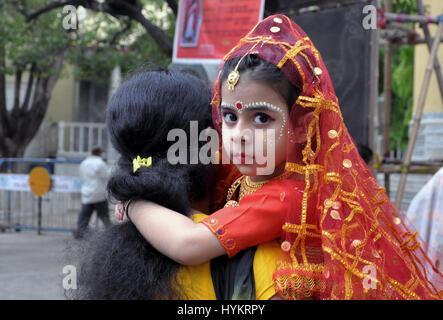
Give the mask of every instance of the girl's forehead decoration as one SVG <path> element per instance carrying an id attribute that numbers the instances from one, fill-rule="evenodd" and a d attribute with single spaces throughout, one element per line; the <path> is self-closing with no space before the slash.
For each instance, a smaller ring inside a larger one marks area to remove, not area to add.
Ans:
<path id="1" fill-rule="evenodd" d="M 263 108 L 268 109 L 271 111 L 275 111 L 281 113 L 283 116 L 285 118 L 283 109 L 278 106 L 275 105 L 268 102 L 263 101 L 259 101 L 247 103 L 243 103 L 242 101 L 238 101 L 234 104 L 230 104 L 225 102 L 220 103 L 222 108 L 227 108 L 232 109 L 236 111 L 240 114 L 246 109 L 252 109 Z"/>
<path id="2" fill-rule="evenodd" d="M 248 51 L 246 54 L 244 54 L 238 62 L 233 71 L 230 72 L 227 78 L 228 91 L 229 90 L 234 92 L 235 86 L 238 83 L 240 75 L 238 71 L 238 68 L 241 62 L 246 55 L 251 54 L 252 54 L 253 50 L 258 44 L 260 42 L 256 42 Z M 225 57 L 225 58 L 229 56 L 229 52 Z M 268 38 L 264 39 L 267 40 Z"/>
<path id="3" fill-rule="evenodd" d="M 227 80 L 228 88 L 230 91 L 234 91 L 235 85 L 238 83 L 239 77 L 240 76 L 238 71 L 236 69 L 232 71 L 231 71 L 228 76 Z"/>
<path id="4" fill-rule="evenodd" d="M 280 139 L 283 135 L 283 130 L 285 127 L 287 122 L 287 118 L 284 110 L 280 107 L 265 101 L 261 101 L 246 103 L 241 102 L 243 101 L 238 101 L 234 104 L 231 104 L 224 102 L 221 103 L 221 108 L 228 108 L 242 114 L 243 110 L 252 109 L 252 110 L 257 109 L 266 109 L 280 113 L 282 117 L 282 126 L 281 126 L 278 139 Z"/>

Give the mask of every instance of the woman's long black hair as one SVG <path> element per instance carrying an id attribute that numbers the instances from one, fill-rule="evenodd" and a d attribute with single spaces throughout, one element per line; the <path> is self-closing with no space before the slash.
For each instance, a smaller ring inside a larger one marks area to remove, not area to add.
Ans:
<path id="1" fill-rule="evenodd" d="M 158 68 L 136 72 L 118 88 L 108 104 L 106 119 L 111 142 L 120 155 L 117 168 L 113 172 L 107 185 L 108 195 L 113 200 L 122 201 L 141 199 L 152 201 L 183 214 L 187 214 L 192 201 L 202 199 L 211 188 L 212 166 L 197 164 L 183 164 L 171 165 L 167 158 L 168 148 L 177 141 L 167 141 L 167 136 L 171 129 L 180 129 L 186 131 L 186 135 L 190 140 L 190 121 L 197 121 L 199 131 L 211 126 L 210 92 L 207 86 L 201 80 L 187 73 Z M 131 222 L 124 222 L 92 235 L 77 245 L 72 253 L 76 259 L 78 283 L 77 289 L 65 293 L 70 299 L 144 299 L 175 298 L 179 297 L 175 280 L 179 265 L 153 248 L 143 237 Z M 152 165 L 148 167 L 141 167 L 133 174 L 133 159 L 138 156 L 145 158 L 152 157 Z M 188 149 L 188 162 L 191 153 Z M 199 148 L 205 143 L 200 141 Z"/>

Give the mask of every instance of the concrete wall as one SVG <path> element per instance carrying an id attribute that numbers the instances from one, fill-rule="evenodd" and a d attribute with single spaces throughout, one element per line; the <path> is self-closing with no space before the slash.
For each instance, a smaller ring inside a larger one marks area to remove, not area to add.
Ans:
<path id="1" fill-rule="evenodd" d="M 74 121 L 75 105 L 75 90 L 74 67 L 70 65 L 65 64 L 61 76 L 58 80 L 54 88 L 44 121 L 69 121 L 67 122 Z"/>
<path id="2" fill-rule="evenodd" d="M 61 121 L 74 121 L 75 109 L 76 102 L 75 97 L 76 94 L 75 89 L 74 66 L 65 64 L 60 77 L 56 83 L 51 96 L 46 115 L 40 128 L 36 135 L 28 146 L 25 152 L 25 157 L 42 157 L 55 156 L 57 145 L 57 131 L 56 122 Z"/>

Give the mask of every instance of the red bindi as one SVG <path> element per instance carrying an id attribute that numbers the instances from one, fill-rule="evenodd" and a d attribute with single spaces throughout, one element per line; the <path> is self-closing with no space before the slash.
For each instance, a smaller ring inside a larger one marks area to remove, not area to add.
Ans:
<path id="1" fill-rule="evenodd" d="M 242 103 L 241 102 L 237 102 L 236 105 L 237 109 L 240 110 L 242 109 Z"/>

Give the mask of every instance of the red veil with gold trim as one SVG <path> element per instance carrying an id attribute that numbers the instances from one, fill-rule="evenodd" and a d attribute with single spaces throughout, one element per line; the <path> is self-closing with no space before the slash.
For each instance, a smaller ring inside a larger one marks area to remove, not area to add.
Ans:
<path id="1" fill-rule="evenodd" d="M 274 281 L 278 294 L 285 299 L 315 298 L 324 299 L 442 299 L 443 277 L 423 250 L 424 244 L 419 242 L 415 233 L 399 218 L 398 211 L 390 201 L 384 188 L 380 187 L 367 166 L 359 155 L 357 148 L 345 125 L 327 69 L 318 51 L 310 39 L 298 25 L 284 15 L 273 15 L 260 22 L 225 56 L 224 60 L 253 54 L 277 66 L 301 93 L 291 111 L 287 143 L 287 163 L 285 169 L 286 178 L 291 179 L 304 174 L 306 185 L 304 192 L 301 213 L 289 214 L 282 229 L 282 239 L 291 243 L 281 251 L 274 275 Z M 313 119 L 305 132 L 307 142 L 301 146 L 294 141 L 296 117 L 305 112 L 313 112 Z M 221 101 L 220 73 L 214 86 L 213 107 L 214 124 L 219 130 L 221 125 L 220 105 Z"/>

